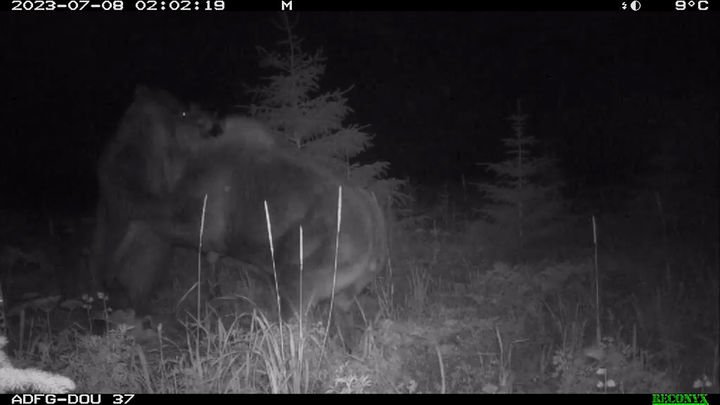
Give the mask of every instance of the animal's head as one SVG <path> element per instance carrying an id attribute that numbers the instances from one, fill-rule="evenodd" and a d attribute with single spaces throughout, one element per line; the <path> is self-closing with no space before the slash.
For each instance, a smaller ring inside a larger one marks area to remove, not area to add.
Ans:
<path id="1" fill-rule="evenodd" d="M 113 138 L 107 146 L 99 162 L 99 169 L 101 180 L 107 186 L 118 188 L 119 184 L 134 184 L 133 188 L 152 195 L 162 195 L 171 191 L 183 172 L 186 162 L 196 153 L 197 149 L 216 133 L 220 132 L 215 116 L 191 104 L 182 102 L 166 91 L 142 86 L 136 89 L 134 100 L 121 119 L 119 127 Z"/>
<path id="2" fill-rule="evenodd" d="M 130 109 L 132 111 L 148 120 L 147 123 L 156 131 L 164 131 L 166 140 L 181 148 L 193 149 L 197 143 L 209 138 L 218 136 L 221 132 L 219 120 L 215 114 L 200 108 L 197 104 L 183 102 L 176 98 L 166 91 L 142 86 L 138 86 L 135 92 L 135 99 Z"/>

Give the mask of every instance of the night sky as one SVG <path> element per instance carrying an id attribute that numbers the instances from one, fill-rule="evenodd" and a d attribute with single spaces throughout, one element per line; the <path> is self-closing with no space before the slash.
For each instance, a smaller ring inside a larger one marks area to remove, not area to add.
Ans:
<path id="1" fill-rule="evenodd" d="M 304 40 L 303 49 L 311 52 L 323 48 L 328 67 L 320 85 L 327 91 L 355 86 L 347 96 L 354 112 L 348 123 L 364 124 L 375 137 L 375 147 L 364 156 L 370 160 L 386 160 L 392 164 L 390 175 L 408 179 L 415 184 L 430 186 L 482 178 L 483 172 L 475 163 L 503 160 L 500 139 L 512 134 L 508 119 L 520 98 L 524 112 L 529 113 L 528 132 L 543 141 L 542 150 L 557 158 L 569 183 L 586 187 L 629 183 L 653 168 L 649 162 L 665 146 L 693 179 L 705 185 L 716 177 L 719 71 L 717 15 L 581 13 L 367 13 L 329 12 L 293 14 L 299 18 L 294 32 Z M 96 200 L 96 161 L 103 144 L 109 139 L 139 83 L 163 88 L 186 100 L 221 109 L 250 103 L 245 90 L 270 72 L 259 68 L 256 47 L 273 48 L 286 34 L 272 25 L 273 13 L 229 12 L 210 15 L 140 17 L 129 13 L 111 16 L 96 12 L 79 15 L 2 15 L 5 77 L 1 163 L 2 207 L 90 212 Z"/>

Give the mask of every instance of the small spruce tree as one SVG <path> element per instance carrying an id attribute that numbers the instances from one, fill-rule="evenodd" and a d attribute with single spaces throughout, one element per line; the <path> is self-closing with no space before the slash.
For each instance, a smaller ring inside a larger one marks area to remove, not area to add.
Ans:
<path id="1" fill-rule="evenodd" d="M 509 158 L 501 162 L 481 164 L 494 174 L 496 182 L 488 184 L 477 184 L 480 190 L 490 202 L 480 212 L 482 220 L 490 226 L 496 242 L 502 243 L 511 250 L 525 247 L 528 243 L 556 232 L 553 222 L 557 217 L 562 206 L 559 198 L 561 182 L 547 178 L 554 168 L 554 162 L 546 157 L 534 156 L 532 147 L 537 144 L 537 139 L 526 134 L 527 114 L 523 114 L 518 100 L 517 111 L 508 118 L 512 123 L 513 135 L 502 140 Z"/>
<path id="2" fill-rule="evenodd" d="M 260 66 L 273 69 L 279 72 L 266 78 L 267 84 L 250 89 L 255 101 L 250 107 L 249 114 L 261 121 L 282 138 L 295 147 L 301 153 L 348 179 L 351 184 L 367 188 L 375 193 L 379 201 L 385 204 L 394 201 L 407 201 L 407 196 L 399 191 L 402 181 L 394 178 L 383 178 L 389 166 L 388 162 L 376 162 L 362 165 L 357 160 L 358 155 L 372 145 L 372 137 L 361 126 L 354 124 L 347 125 L 343 123 L 352 111 L 348 104 L 347 95 L 350 89 L 343 91 L 337 90 L 321 93 L 319 84 L 326 67 L 326 59 L 320 50 L 313 54 L 303 51 L 301 47 L 302 41 L 292 33 L 292 27 L 285 16 L 283 29 L 288 36 L 278 44 L 286 49 L 280 52 L 257 47 L 261 57 Z"/>

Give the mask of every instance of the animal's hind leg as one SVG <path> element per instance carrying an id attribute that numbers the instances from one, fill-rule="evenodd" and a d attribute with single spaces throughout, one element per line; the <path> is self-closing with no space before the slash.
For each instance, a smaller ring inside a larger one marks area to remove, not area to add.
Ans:
<path id="1" fill-rule="evenodd" d="M 352 352 L 356 345 L 359 337 L 359 332 L 356 327 L 353 307 L 354 299 L 348 294 L 341 292 L 335 296 L 333 315 L 340 337 L 347 351 Z"/>
<path id="2" fill-rule="evenodd" d="M 150 228 L 141 222 L 135 221 L 130 224 L 124 237 L 115 252 L 113 259 L 116 270 L 114 274 L 116 283 L 121 289 L 120 293 L 126 298 L 135 310 L 137 315 L 145 315 L 150 313 L 150 299 L 161 274 L 167 270 L 163 267 L 168 265 L 172 250 L 172 246 L 153 232 Z"/>
<path id="3" fill-rule="evenodd" d="M 220 273 L 221 269 L 220 256 L 217 252 L 207 252 L 206 259 L 209 265 L 208 272 L 203 283 L 205 287 L 206 297 L 209 300 L 221 296 L 223 292 L 220 283 Z"/>

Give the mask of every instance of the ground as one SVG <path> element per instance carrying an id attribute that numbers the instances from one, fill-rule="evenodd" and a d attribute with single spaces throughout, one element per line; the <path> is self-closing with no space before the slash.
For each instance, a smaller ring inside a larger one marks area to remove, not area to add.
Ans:
<path id="1" fill-rule="evenodd" d="M 659 234 L 652 220 L 622 216 L 603 217 L 604 232 L 595 250 L 590 230 L 575 223 L 568 225 L 560 238 L 510 254 L 492 244 L 492 228 L 463 218 L 459 220 L 435 213 L 433 218 L 394 223 L 391 265 L 358 300 L 357 336 L 348 352 L 332 328 L 326 327 L 327 305 L 302 318 L 279 324 L 274 317 L 252 309 L 272 307 L 274 300 L 266 283 L 250 269 L 236 263 L 222 263 L 215 279 L 217 297 L 208 305 L 197 306 L 197 295 L 191 288 L 197 273 L 195 252 L 180 251 L 173 262 L 174 282 L 157 297 L 158 317 L 142 320 L 125 311 L 111 311 L 88 279 L 85 262 L 92 219 L 71 218 L 53 223 L 9 214 L 1 258 L 8 346 L 4 348 L 15 369 L 36 368 L 73 379 L 79 392 L 309 392 L 462 393 L 719 391 L 708 382 L 717 380 L 717 282 L 712 254 L 680 237 L 681 229 L 663 242 L 649 239 Z M 600 281 L 598 308 L 595 287 L 596 276 Z"/>

